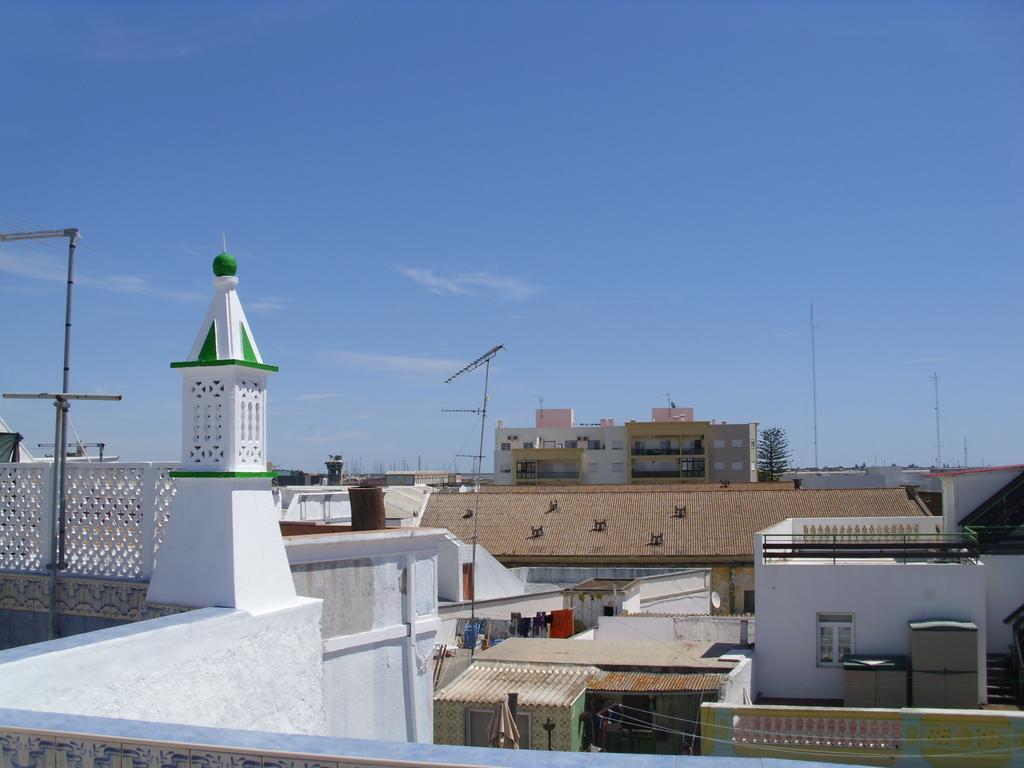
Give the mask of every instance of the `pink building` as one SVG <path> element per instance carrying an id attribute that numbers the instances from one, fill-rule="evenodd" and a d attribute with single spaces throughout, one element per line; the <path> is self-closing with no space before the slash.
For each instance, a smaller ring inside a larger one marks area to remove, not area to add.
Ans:
<path id="1" fill-rule="evenodd" d="M 685 407 L 681 408 L 673 407 L 668 408 L 652 408 L 652 422 L 659 422 L 694 421 L 694 412 L 692 407 Z"/>
<path id="2" fill-rule="evenodd" d="M 566 409 L 539 409 L 535 411 L 536 424 L 536 428 L 571 428 L 574 423 L 574 412 L 572 408 Z"/>

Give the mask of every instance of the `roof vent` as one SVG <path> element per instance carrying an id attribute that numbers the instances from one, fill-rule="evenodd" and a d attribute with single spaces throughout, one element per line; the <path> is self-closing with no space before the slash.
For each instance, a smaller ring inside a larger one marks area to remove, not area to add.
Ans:
<path id="1" fill-rule="evenodd" d="M 473 517 L 474 511 L 471 509 L 467 509 L 462 516 L 463 519 L 469 519 Z"/>
<path id="2" fill-rule="evenodd" d="M 687 514 L 687 510 L 686 505 L 676 505 L 674 512 L 673 517 L 678 518 L 685 518 Z"/>
<path id="3" fill-rule="evenodd" d="M 594 526 L 591 531 L 600 532 L 606 531 L 607 527 L 607 519 L 600 519 L 602 520 L 594 519 Z"/>
<path id="4" fill-rule="evenodd" d="M 724 479 L 720 481 L 720 488 L 727 488 L 730 486 L 730 482 L 728 479 Z"/>
<path id="5" fill-rule="evenodd" d="M 535 527 L 531 526 L 531 538 L 537 539 L 543 535 L 543 526 Z"/>
<path id="6" fill-rule="evenodd" d="M 659 546 L 663 544 L 663 533 L 651 533 L 650 536 L 649 546 Z"/>
<path id="7" fill-rule="evenodd" d="M 552 499 L 549 504 L 549 509 L 548 507 L 547 513 L 558 511 L 559 507 L 557 499 Z"/>

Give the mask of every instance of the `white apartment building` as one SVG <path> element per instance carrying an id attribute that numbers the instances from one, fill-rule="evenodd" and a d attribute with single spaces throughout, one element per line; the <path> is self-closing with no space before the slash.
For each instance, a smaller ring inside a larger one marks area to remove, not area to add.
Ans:
<path id="1" fill-rule="evenodd" d="M 651 421 L 630 421 L 618 426 L 609 418 L 594 424 L 575 423 L 573 409 L 541 409 L 536 411 L 535 427 L 508 427 L 500 419 L 495 431 L 494 483 L 498 485 L 633 484 L 703 482 L 757 482 L 757 423 L 733 423 L 693 420 L 693 408 L 652 408 Z"/>

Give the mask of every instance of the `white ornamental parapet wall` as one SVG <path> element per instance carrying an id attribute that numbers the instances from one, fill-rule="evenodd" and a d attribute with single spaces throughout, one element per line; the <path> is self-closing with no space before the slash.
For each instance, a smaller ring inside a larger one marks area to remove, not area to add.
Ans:
<path id="1" fill-rule="evenodd" d="M 70 462 L 66 469 L 65 574 L 143 580 L 150 578 L 169 514 L 176 486 L 168 473 L 179 464 L 150 462 L 126 463 Z M 50 463 L 0 463 L 0 571 L 47 573 L 53 529 L 51 514 L 53 469 Z"/>
<path id="2" fill-rule="evenodd" d="M 903 708 L 899 709 L 872 709 L 704 703 L 700 715 L 701 754 L 707 756 L 809 760 L 904 767 L 929 765 L 950 768 L 975 768 L 980 765 L 1024 766 L 1024 713 L 1013 711 Z"/>

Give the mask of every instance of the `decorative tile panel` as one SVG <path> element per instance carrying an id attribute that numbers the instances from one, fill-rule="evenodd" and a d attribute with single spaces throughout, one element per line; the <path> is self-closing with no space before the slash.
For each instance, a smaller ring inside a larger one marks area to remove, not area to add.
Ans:
<path id="1" fill-rule="evenodd" d="M 50 469 L 44 464 L 18 463 L 0 464 L 0 569 L 39 571 L 43 569 L 43 551 L 46 547 L 45 543 L 40 541 L 46 478 L 44 474 Z"/>
<path id="2" fill-rule="evenodd" d="M 190 754 L 190 768 L 262 768 L 262 758 L 258 754 L 212 751 L 193 750 Z"/>
<path id="3" fill-rule="evenodd" d="M 44 736 L 27 734 L 5 731 L 0 731 L 0 768 L 54 768 L 54 743 L 52 739 Z"/>
<path id="4" fill-rule="evenodd" d="M 122 755 L 121 768 L 189 768 L 189 754 L 187 749 L 176 748 L 157 744 L 126 744 L 122 744 Z"/>
<path id="5" fill-rule="evenodd" d="M 297 759 L 278 757 L 265 756 L 263 759 L 263 768 L 339 768 L 339 763 L 335 761 L 304 759 Z M 346 768 L 354 764 L 348 763 L 344 763 L 340 768 Z"/>
<path id="6" fill-rule="evenodd" d="M 88 740 L 59 736 L 55 743 L 53 768 L 121 768 L 121 744 L 117 741 L 112 742 L 104 741 Z"/>
<path id="7" fill-rule="evenodd" d="M 140 581 L 120 581 L 61 577 L 58 581 L 58 610 L 60 614 L 136 621 L 188 611 L 184 607 L 150 604 L 145 602 L 148 583 Z M 49 608 L 49 576 L 31 574 L 2 573 L 0 577 L 0 609 L 47 612 Z"/>

